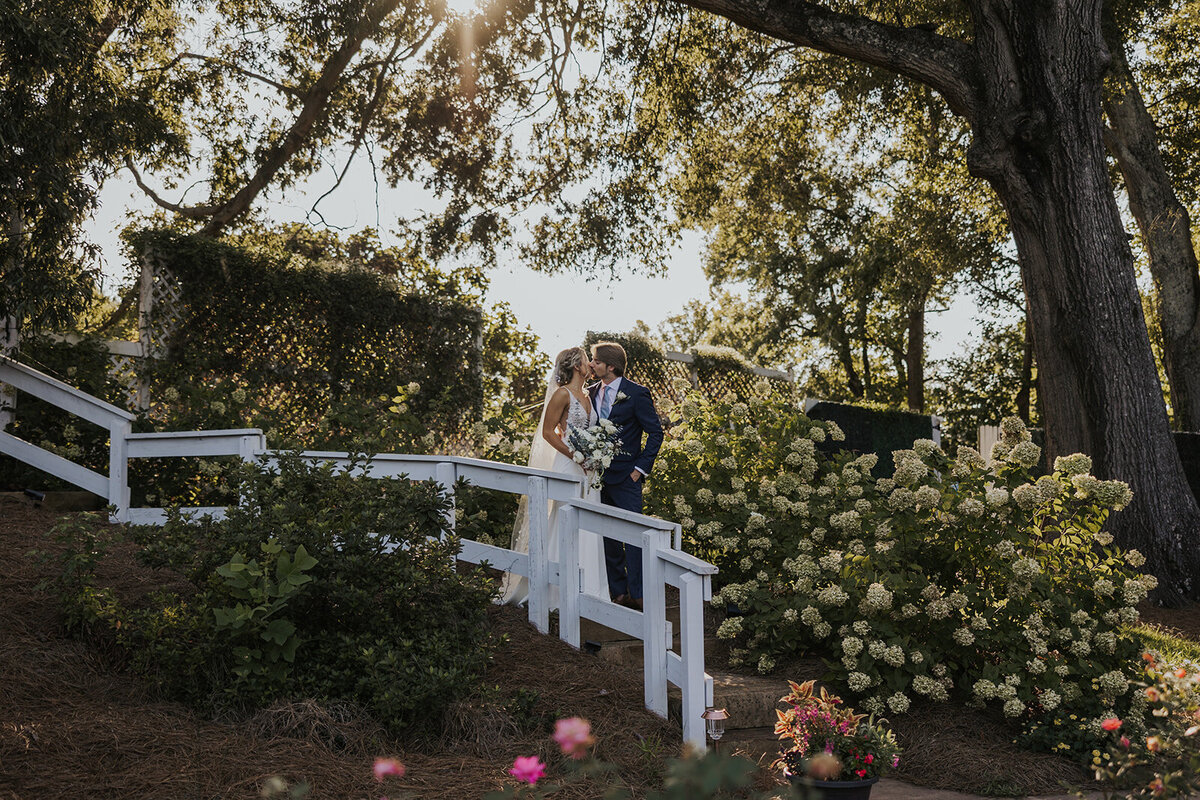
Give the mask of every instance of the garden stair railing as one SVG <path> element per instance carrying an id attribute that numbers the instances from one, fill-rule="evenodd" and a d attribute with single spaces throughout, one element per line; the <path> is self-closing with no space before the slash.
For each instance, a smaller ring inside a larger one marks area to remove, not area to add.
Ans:
<path id="1" fill-rule="evenodd" d="M 697 749 L 707 745 L 703 713 L 713 702 L 713 679 L 704 672 L 704 603 L 711 599 L 711 578 L 718 568 L 680 550 L 681 530 L 679 524 L 580 499 L 582 480 L 557 473 L 463 457 L 389 454 L 375 456 L 367 463 L 346 453 L 311 451 L 303 454 L 315 462 L 330 462 L 370 478 L 399 477 L 436 481 L 452 499 L 457 481 L 465 480 L 476 486 L 529 497 L 529 552 L 525 553 L 464 539 L 459 558 L 526 577 L 529 583 L 528 619 L 542 634 L 550 633 L 551 588 L 559 587 L 559 638 L 577 649 L 581 646 L 581 620 L 588 619 L 643 641 L 644 700 L 646 708 L 664 718 L 668 717 L 668 683 L 678 687 L 682 695 L 682 725 L 684 740 Z M 131 434 L 133 415 L 15 361 L 0 357 L 0 382 L 37 397 L 110 431 L 109 476 L 105 476 L 0 430 L 0 452 L 109 500 L 113 521 L 160 525 L 167 518 L 162 508 L 131 508 L 127 463 L 131 457 L 207 457 L 229 455 L 270 463 L 277 455 L 267 450 L 262 432 L 254 429 Z M 641 547 L 645 608 L 641 613 L 582 592 L 579 539 L 582 530 Z M 672 650 L 674 638 L 666 607 L 666 585 L 678 588 L 680 604 L 679 652 Z M 556 523 L 560 554 L 558 561 L 549 560 L 548 547 L 551 503 L 557 503 Z M 223 517 L 225 508 L 183 509 L 188 514 Z M 445 518 L 445 530 L 454 531 L 455 517 L 452 505 Z"/>

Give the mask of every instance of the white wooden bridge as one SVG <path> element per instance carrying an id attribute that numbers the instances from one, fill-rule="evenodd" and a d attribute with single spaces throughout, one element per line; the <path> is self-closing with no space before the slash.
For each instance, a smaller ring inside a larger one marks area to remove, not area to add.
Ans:
<path id="1" fill-rule="evenodd" d="M 559 638 L 579 649 L 581 619 L 592 620 L 643 642 L 645 708 L 667 718 L 668 683 L 680 688 L 682 695 L 682 725 L 684 740 L 698 749 L 705 746 L 705 727 L 701 715 L 713 701 L 713 681 L 704 668 L 704 603 L 711 598 L 711 578 L 717 567 L 681 551 L 679 524 L 581 500 L 581 480 L 555 473 L 464 457 L 389 454 L 374 457 L 368 465 L 353 467 L 368 477 L 406 476 L 413 480 L 435 480 L 452 499 L 456 481 L 462 478 L 477 486 L 529 497 L 529 550 L 528 554 L 464 539 L 460 558 L 524 576 L 529 580 L 528 616 L 542 634 L 549 634 L 551 587 L 559 587 Z M 0 383 L 39 398 L 109 431 L 109 470 L 106 476 L 48 451 L 6 431 L 13 412 L 0 410 L 0 455 L 9 456 L 106 499 L 113 508 L 113 522 L 160 525 L 166 516 L 162 508 L 131 508 L 127 463 L 133 458 L 238 456 L 247 461 L 268 461 L 276 455 L 267 449 L 262 431 L 251 429 L 132 434 L 133 415 L 16 361 L 0 356 Z M 643 550 L 644 612 L 635 611 L 580 591 L 579 534 L 583 530 L 638 546 Z M 668 585 L 678 588 L 680 607 L 679 650 L 672 650 L 673 633 L 667 617 L 666 589 Z M 556 520 L 560 560 L 548 559 L 549 512 L 551 502 L 559 504 Z M 310 459 L 351 467 L 348 453 L 305 452 Z M 185 511 L 222 517 L 224 508 L 198 508 Z M 446 518 L 446 529 L 454 530 L 453 508 Z"/>

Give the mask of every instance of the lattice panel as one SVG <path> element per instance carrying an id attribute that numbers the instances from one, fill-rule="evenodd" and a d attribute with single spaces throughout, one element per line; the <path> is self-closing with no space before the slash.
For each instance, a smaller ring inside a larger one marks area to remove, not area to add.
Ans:
<path id="1" fill-rule="evenodd" d="M 121 401 L 130 411 L 137 412 L 146 410 L 148 402 L 148 389 L 140 376 L 139 365 L 140 359 L 129 356 L 117 354 L 110 354 L 108 374 L 122 387 Z"/>
<path id="2" fill-rule="evenodd" d="M 139 334 L 147 357 L 158 358 L 164 355 L 170 338 L 180 325 L 183 317 L 182 289 L 179 283 L 158 259 L 149 254 L 144 261 L 140 329 Z"/>

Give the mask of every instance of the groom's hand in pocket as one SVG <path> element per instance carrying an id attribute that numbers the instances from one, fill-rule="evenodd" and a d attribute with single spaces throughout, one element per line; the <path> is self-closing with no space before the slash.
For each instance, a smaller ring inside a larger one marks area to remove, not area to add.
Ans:
<path id="1" fill-rule="evenodd" d="M 643 477 L 642 473 L 635 469 L 631 472 L 630 479 L 636 483 L 641 481 Z"/>

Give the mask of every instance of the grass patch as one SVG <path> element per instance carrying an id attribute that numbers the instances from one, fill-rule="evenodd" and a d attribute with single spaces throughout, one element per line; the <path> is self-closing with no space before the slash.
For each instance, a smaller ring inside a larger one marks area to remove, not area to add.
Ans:
<path id="1" fill-rule="evenodd" d="M 1128 627 L 1126 631 L 1142 642 L 1145 649 L 1157 651 L 1165 660 L 1173 662 L 1186 660 L 1200 663 L 1200 642 L 1179 635 L 1175 631 L 1155 623 L 1143 623 Z"/>

